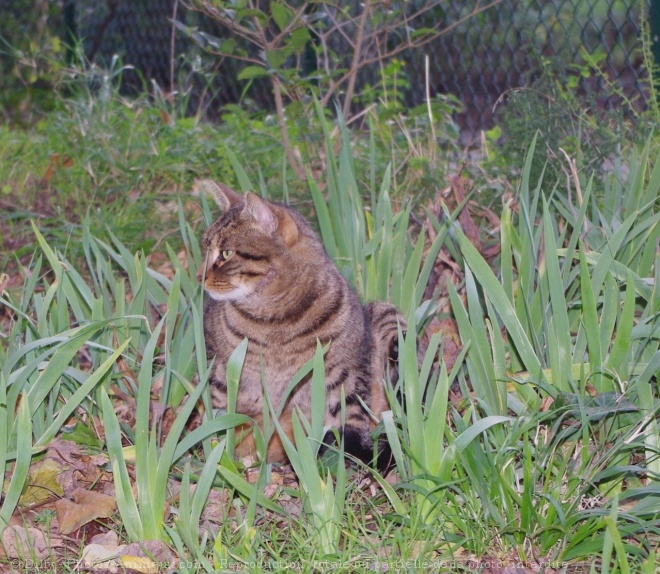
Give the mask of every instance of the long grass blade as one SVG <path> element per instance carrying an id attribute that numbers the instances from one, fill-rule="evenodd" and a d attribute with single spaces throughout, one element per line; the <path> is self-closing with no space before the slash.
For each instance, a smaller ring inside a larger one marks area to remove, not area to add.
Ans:
<path id="1" fill-rule="evenodd" d="M 134 541 L 145 540 L 141 516 L 134 498 L 122 448 L 122 437 L 117 419 L 111 402 L 105 389 L 100 387 L 99 392 L 100 402 L 106 435 L 106 443 L 112 467 L 115 487 L 115 495 L 119 512 L 122 517 L 123 525 L 129 537 Z"/>
<path id="2" fill-rule="evenodd" d="M 131 340 L 126 340 L 97 370 L 93 372 L 85 382 L 79 387 L 62 407 L 53 423 L 49 426 L 40 438 L 35 442 L 35 447 L 43 446 L 48 444 L 72 414 L 79 406 L 85 397 L 89 395 L 92 391 L 103 379 L 129 344 Z"/>
<path id="3" fill-rule="evenodd" d="M 32 456 L 32 421 L 31 421 L 29 400 L 27 396 L 23 394 L 18 410 L 18 414 L 16 422 L 16 460 L 14 466 L 13 473 L 0 510 L 0 533 L 8 525 L 23 490 L 28 473 Z"/>
<path id="4" fill-rule="evenodd" d="M 568 305 L 564 291 L 564 284 L 561 276 L 556 244 L 548 206 L 544 198 L 543 226 L 545 249 L 545 259 L 552 312 L 552 319 L 557 335 L 556 339 L 557 365 L 558 369 L 556 373 L 553 372 L 553 381 L 561 390 L 569 391 L 571 379 L 570 366 L 572 360 L 570 344 L 570 327 L 568 315 Z"/>
<path id="5" fill-rule="evenodd" d="M 464 234 L 456 229 L 457 236 L 462 253 L 468 265 L 483 288 L 485 294 L 492 302 L 493 306 L 500 316 L 519 355 L 525 366 L 535 379 L 547 383 L 541 364 L 515 311 L 501 285 L 497 280 L 488 265 Z M 530 389 L 519 387 L 521 396 L 529 406 L 535 406 L 538 402 L 538 396 Z"/>

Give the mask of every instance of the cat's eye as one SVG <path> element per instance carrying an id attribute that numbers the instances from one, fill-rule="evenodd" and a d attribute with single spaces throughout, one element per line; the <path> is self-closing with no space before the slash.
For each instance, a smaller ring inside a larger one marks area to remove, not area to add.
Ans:
<path id="1" fill-rule="evenodd" d="M 233 254 L 235 252 L 232 250 L 222 250 L 220 254 L 220 258 L 224 261 L 228 260 Z"/>

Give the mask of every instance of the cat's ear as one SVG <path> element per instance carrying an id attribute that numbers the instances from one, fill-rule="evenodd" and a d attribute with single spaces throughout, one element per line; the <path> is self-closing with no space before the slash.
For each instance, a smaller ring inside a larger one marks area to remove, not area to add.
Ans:
<path id="1" fill-rule="evenodd" d="M 243 212 L 249 214 L 253 219 L 266 234 L 272 235 L 278 232 L 282 237 L 289 248 L 298 241 L 298 228 L 288 211 L 280 206 L 272 204 L 262 199 L 252 192 L 248 191 L 245 197 L 246 204 Z"/>
<path id="2" fill-rule="evenodd" d="M 295 222 L 287 210 L 278 206 L 279 214 L 279 232 L 288 247 L 292 247 L 298 240 L 298 228 Z"/>
<path id="3" fill-rule="evenodd" d="M 250 216 L 257 224 L 261 230 L 270 235 L 274 234 L 280 225 L 276 215 L 267 203 L 258 196 L 249 190 L 245 196 L 245 206 L 243 213 Z"/>
<path id="4" fill-rule="evenodd" d="M 223 184 L 208 179 L 196 182 L 201 193 L 207 193 L 213 195 L 215 201 L 224 213 L 233 206 L 243 202 L 243 197 L 228 187 Z"/>

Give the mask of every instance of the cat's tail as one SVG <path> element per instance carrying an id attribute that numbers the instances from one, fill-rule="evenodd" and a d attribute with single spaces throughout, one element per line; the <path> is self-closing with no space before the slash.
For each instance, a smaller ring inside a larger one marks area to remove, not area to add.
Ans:
<path id="1" fill-rule="evenodd" d="M 382 302 L 371 302 L 366 305 L 366 312 L 371 334 L 372 347 L 371 360 L 371 386 L 372 402 L 370 406 L 374 414 L 378 416 L 384 411 L 390 409 L 385 392 L 385 378 L 389 372 L 391 382 L 395 384 L 398 379 L 398 334 L 399 326 L 405 334 L 407 326 L 405 318 L 393 304 Z"/>

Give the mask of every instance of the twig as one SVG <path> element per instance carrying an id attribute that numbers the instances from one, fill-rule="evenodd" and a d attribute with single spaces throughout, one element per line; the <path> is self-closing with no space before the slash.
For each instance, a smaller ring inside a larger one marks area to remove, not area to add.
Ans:
<path id="1" fill-rule="evenodd" d="M 428 54 L 425 57 L 425 87 L 427 104 L 427 108 L 433 140 L 434 143 L 436 140 L 436 136 L 434 120 L 431 102 L 430 89 L 430 63 Z M 436 147 L 434 145 L 433 149 Z"/>
<path id="2" fill-rule="evenodd" d="M 327 91 L 321 100 L 321 104 L 325 106 L 340 86 L 348 80 L 352 74 L 357 73 L 358 70 L 364 67 L 383 60 L 391 58 L 406 50 L 413 48 L 418 48 L 428 43 L 439 36 L 445 34 L 474 16 L 500 3 L 503 0 L 495 0 L 481 7 L 477 7 L 468 14 L 445 28 L 439 30 L 442 23 L 436 24 L 427 35 L 419 40 L 408 42 L 404 42 L 397 47 L 383 54 L 361 60 L 360 59 L 356 70 L 351 69 L 340 77 L 340 79 L 334 82 L 331 81 Z"/>
<path id="3" fill-rule="evenodd" d="M 99 25 L 96 31 L 93 45 L 87 57 L 90 62 L 92 62 L 97 52 L 98 51 L 106 29 L 115 16 L 117 6 L 117 2 L 113 0 L 108 0 L 109 12 Z"/>
<path id="4" fill-rule="evenodd" d="M 176 28 L 175 23 L 177 15 L 178 4 L 178 0 L 175 0 L 173 5 L 172 22 L 170 44 L 170 94 L 174 94 L 174 73 L 175 45 L 175 32 Z"/>
<path id="5" fill-rule="evenodd" d="M 371 2 L 366 0 L 363 9 L 359 23 L 352 61 L 349 71 L 350 75 L 343 108 L 343 116 L 347 117 L 349 113 L 357 76 L 357 72 L 359 68 L 358 64 L 362 55 L 362 45 L 367 18 L 370 11 Z"/>
<path id="6" fill-rule="evenodd" d="M 570 200 L 570 179 L 573 180 L 576 190 L 578 205 L 581 209 L 583 201 L 583 197 L 576 164 L 574 160 L 572 160 L 563 148 L 559 148 L 565 157 L 569 166 L 571 177 L 567 176 L 569 207 L 573 211 L 573 215 L 576 216 Z M 588 219 L 584 218 L 583 226 L 584 228 L 584 233 L 587 234 L 589 229 L 588 223 Z"/>
<path id="7" fill-rule="evenodd" d="M 282 144 L 285 150 L 287 161 L 299 179 L 304 180 L 306 176 L 304 168 L 297 159 L 293 151 L 289 137 L 284 110 L 284 105 L 282 97 L 280 80 L 277 76 L 272 75 L 273 90 L 274 94 L 276 113 L 282 137 Z"/>

